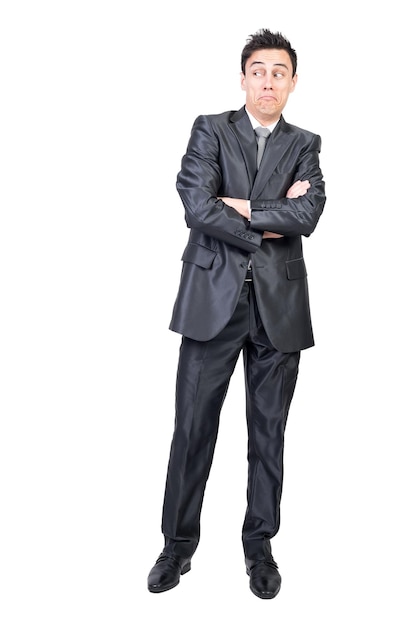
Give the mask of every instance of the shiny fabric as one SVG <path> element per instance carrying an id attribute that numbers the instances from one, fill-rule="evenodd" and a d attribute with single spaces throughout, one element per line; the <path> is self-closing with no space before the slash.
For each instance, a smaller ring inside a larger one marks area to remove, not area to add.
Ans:
<path id="1" fill-rule="evenodd" d="M 284 433 L 289 409 L 297 378 L 300 352 L 282 353 L 273 347 L 263 327 L 257 307 L 253 282 L 244 282 L 238 304 L 229 324 L 211 341 L 201 342 L 184 337 L 181 344 L 177 378 L 175 426 L 170 453 L 163 510 L 162 530 L 166 539 L 164 552 L 176 554 L 184 558 L 192 556 L 198 544 L 200 536 L 200 517 L 206 483 L 209 475 L 218 433 L 220 413 L 237 360 L 242 350 L 245 373 L 248 435 L 248 477 L 247 508 L 242 533 L 245 557 L 252 560 L 264 560 L 270 556 L 270 539 L 277 533 L 280 522 L 280 501 L 282 490 Z"/>
<path id="2" fill-rule="evenodd" d="M 325 206 L 325 187 L 319 163 L 321 140 L 319 136 L 280 120 L 267 141 L 261 165 L 257 172 L 257 140 L 248 116 L 243 108 L 217 115 L 199 116 L 194 123 L 186 153 L 183 158 L 177 180 L 177 189 L 184 206 L 186 223 L 190 230 L 189 240 L 184 250 L 181 278 L 170 324 L 171 330 L 198 341 L 208 341 L 217 336 L 228 323 L 237 306 L 249 261 L 252 268 L 260 316 L 269 339 L 275 348 L 283 352 L 292 352 L 311 347 L 314 343 L 309 304 L 307 274 L 303 256 L 302 237 L 312 235 Z M 227 197 L 249 199 L 251 203 L 251 222 L 218 198 Z M 287 189 L 298 179 L 309 180 L 311 186 L 306 194 L 294 199 L 286 198 Z M 285 235 L 279 239 L 262 239 L 265 230 Z"/>

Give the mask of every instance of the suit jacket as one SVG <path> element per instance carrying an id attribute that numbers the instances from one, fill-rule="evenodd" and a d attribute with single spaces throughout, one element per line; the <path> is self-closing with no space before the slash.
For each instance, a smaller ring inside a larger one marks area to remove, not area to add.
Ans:
<path id="1" fill-rule="evenodd" d="M 306 268 L 303 256 L 301 236 L 309 236 L 314 230 L 325 205 L 325 189 L 319 162 L 321 140 L 319 136 L 287 123 L 282 117 L 268 140 L 259 172 L 256 167 L 257 141 L 244 107 L 238 111 L 230 111 L 215 115 L 201 115 L 195 121 L 177 180 L 177 189 L 185 208 L 185 219 L 191 233 L 182 258 L 183 264 L 178 292 L 169 329 L 196 340 L 203 341 L 212 339 L 226 326 L 234 311 L 245 279 L 248 261 L 252 259 L 254 289 L 261 319 L 272 344 L 281 352 L 292 352 L 307 348 L 314 344 L 310 314 Z M 251 199 L 251 222 L 244 218 L 218 198 L 218 196 Z M 285 199 L 286 192 L 295 180 L 310 180 L 311 186 L 306 194 L 296 199 Z M 283 234 L 281 239 L 261 239 L 264 230 Z"/>

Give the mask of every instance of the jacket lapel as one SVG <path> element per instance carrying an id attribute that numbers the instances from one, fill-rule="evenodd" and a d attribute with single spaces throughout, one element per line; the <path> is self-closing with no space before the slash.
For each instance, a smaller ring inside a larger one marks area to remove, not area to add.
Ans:
<path id="1" fill-rule="evenodd" d="M 239 111 L 235 112 L 231 118 L 231 122 L 230 126 L 239 143 L 242 153 L 247 171 L 248 177 L 252 187 L 257 171 L 256 157 L 257 147 L 256 138 L 249 119 L 243 106 Z"/>

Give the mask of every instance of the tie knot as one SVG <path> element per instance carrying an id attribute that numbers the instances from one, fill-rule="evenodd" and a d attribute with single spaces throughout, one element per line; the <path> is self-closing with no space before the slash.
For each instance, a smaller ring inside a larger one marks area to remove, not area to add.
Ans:
<path id="1" fill-rule="evenodd" d="M 262 127 L 261 126 L 254 129 L 257 136 L 258 137 L 262 137 L 266 138 L 270 135 L 270 131 L 268 128 Z"/>

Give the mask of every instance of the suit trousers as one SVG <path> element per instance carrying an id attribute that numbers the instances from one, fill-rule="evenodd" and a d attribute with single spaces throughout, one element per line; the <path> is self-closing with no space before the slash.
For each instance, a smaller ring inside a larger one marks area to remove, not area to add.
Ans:
<path id="1" fill-rule="evenodd" d="M 270 539 L 278 532 L 280 521 L 280 502 L 282 490 L 284 433 L 289 409 L 297 380 L 300 352 L 282 353 L 274 348 L 266 335 L 258 311 L 252 282 L 245 282 L 235 311 L 230 321 L 221 333 L 210 341 L 200 342 L 183 336 L 179 356 L 176 388 L 175 423 L 168 466 L 161 527 L 165 538 L 165 552 L 191 558 L 197 547 L 200 536 L 200 519 L 204 493 L 211 466 L 218 433 L 219 420 L 222 407 L 234 369 L 241 351 L 243 355 L 246 393 L 246 412 L 248 435 L 248 468 L 247 507 L 242 530 L 242 538 L 245 557 L 252 560 L 263 560 L 270 555 Z"/>

